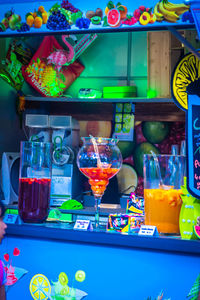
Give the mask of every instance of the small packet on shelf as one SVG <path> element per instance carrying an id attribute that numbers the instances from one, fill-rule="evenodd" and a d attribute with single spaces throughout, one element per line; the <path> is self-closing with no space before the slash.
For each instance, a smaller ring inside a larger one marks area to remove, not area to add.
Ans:
<path id="1" fill-rule="evenodd" d="M 110 214 L 108 218 L 107 229 L 107 231 L 114 231 L 124 233 L 131 233 L 136 232 L 136 234 L 139 230 L 140 226 L 144 224 L 144 217 L 142 216 L 136 216 L 132 214 Z"/>
<path id="2" fill-rule="evenodd" d="M 140 197 L 138 197 L 134 194 L 136 193 L 131 193 L 128 200 L 127 201 L 127 205 L 126 212 L 127 214 L 131 213 L 135 215 L 140 215 L 144 216 L 144 198 Z"/>

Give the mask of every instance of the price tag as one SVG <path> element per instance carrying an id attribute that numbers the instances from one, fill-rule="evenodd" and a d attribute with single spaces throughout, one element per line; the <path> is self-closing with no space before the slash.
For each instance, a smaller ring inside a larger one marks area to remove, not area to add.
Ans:
<path id="1" fill-rule="evenodd" d="M 18 219 L 18 215 L 14 214 L 6 214 L 3 219 L 4 223 L 9 224 L 15 224 L 16 223 Z"/>
<path id="2" fill-rule="evenodd" d="M 91 230 L 93 229 L 92 224 L 90 220 L 76 220 L 76 222 L 74 226 L 74 229 L 83 230 Z"/>
<path id="3" fill-rule="evenodd" d="M 138 233 L 138 235 L 153 236 L 159 236 L 159 234 L 156 226 L 146 225 L 141 225 L 140 229 Z"/>

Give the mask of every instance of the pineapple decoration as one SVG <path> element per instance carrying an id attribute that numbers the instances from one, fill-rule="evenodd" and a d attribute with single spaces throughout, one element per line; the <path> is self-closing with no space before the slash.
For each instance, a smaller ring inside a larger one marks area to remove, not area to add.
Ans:
<path id="1" fill-rule="evenodd" d="M 187 299 L 190 300 L 195 300 L 200 299 L 200 274 L 199 274 L 196 280 L 189 293 L 187 296 Z"/>
<path id="2" fill-rule="evenodd" d="M 186 186 L 186 176 L 184 179 L 184 185 L 180 187 L 182 191 L 181 198 L 183 202 L 182 205 L 179 218 L 179 224 L 181 237 L 185 239 L 197 239 L 197 236 L 194 231 L 194 226 L 195 228 L 197 224 L 197 220 L 200 215 L 200 200 L 194 197 L 190 194 L 189 193 Z"/>

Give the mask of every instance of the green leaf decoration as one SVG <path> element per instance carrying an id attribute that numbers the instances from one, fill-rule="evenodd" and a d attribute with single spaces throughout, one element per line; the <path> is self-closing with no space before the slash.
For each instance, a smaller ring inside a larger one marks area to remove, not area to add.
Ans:
<path id="1" fill-rule="evenodd" d="M 27 19 L 28 16 L 34 16 L 30 13 L 28 13 L 25 15 L 25 19 Z"/>
<path id="2" fill-rule="evenodd" d="M 116 8 L 120 11 L 125 11 L 124 7 L 122 6 L 120 6 Z"/>
<path id="3" fill-rule="evenodd" d="M 107 17 L 108 16 L 104 16 L 103 21 L 103 27 L 107 27 L 108 26 Z"/>
<path id="4" fill-rule="evenodd" d="M 63 90 L 66 86 L 62 83 L 60 85 L 61 90 L 62 88 Z"/>
<path id="5" fill-rule="evenodd" d="M 60 72 L 60 74 L 59 78 L 64 82 L 65 82 L 65 77 L 62 72 L 61 74 Z"/>
<path id="6" fill-rule="evenodd" d="M 109 1 L 107 5 L 108 9 L 113 9 L 115 6 L 113 2 L 111 1 Z"/>
<path id="7" fill-rule="evenodd" d="M 61 5 L 60 5 L 57 3 L 53 5 L 49 11 L 51 12 L 56 11 L 60 8 L 61 8 Z"/>
<path id="8" fill-rule="evenodd" d="M 122 5 L 119 1 L 116 6 L 117 8 L 119 8 L 117 7 Z"/>
<path id="9" fill-rule="evenodd" d="M 37 16 L 42 18 L 42 13 L 39 11 L 37 11 Z"/>
<path id="10" fill-rule="evenodd" d="M 199 274 L 196 280 L 189 293 L 187 296 L 187 299 L 191 300 L 195 300 L 200 299 L 200 274 Z"/>
<path id="11" fill-rule="evenodd" d="M 0 29 L 1 27 L 2 31 L 6 31 L 6 28 L 4 24 L 2 23 L 0 23 Z"/>

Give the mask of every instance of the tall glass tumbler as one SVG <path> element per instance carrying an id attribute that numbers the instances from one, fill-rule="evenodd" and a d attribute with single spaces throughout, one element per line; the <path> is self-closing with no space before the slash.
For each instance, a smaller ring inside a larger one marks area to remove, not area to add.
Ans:
<path id="1" fill-rule="evenodd" d="M 179 234 L 179 216 L 182 203 L 181 196 L 180 198 L 181 192 L 180 186 L 183 185 L 183 181 L 185 174 L 185 156 L 177 155 L 150 155 L 144 154 L 144 193 L 145 215 L 145 224 L 150 225 L 157 226 L 158 232 L 166 234 Z"/>
<path id="2" fill-rule="evenodd" d="M 52 143 L 33 142 L 27 141 L 25 142 L 21 142 L 20 147 L 20 165 L 19 188 L 19 193 L 18 204 L 19 214 L 21 218 L 24 222 L 33 223 L 41 223 L 45 221 L 48 215 L 49 210 L 50 196 L 51 179 L 52 169 Z"/>

